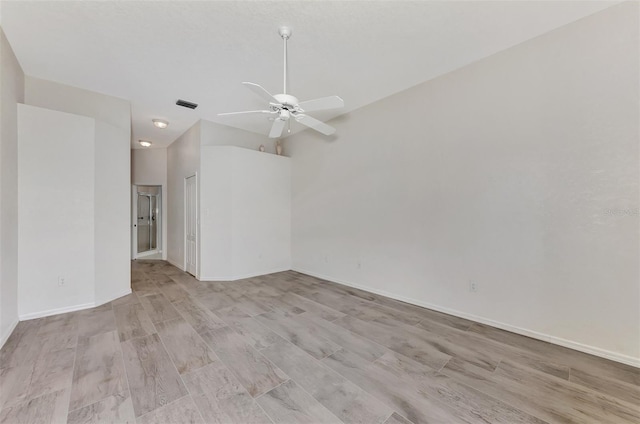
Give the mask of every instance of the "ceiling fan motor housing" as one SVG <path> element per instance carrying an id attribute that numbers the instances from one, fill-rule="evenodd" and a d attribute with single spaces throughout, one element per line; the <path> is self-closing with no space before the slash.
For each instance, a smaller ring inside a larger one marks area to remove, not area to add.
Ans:
<path id="1" fill-rule="evenodd" d="M 299 103 L 298 99 L 294 96 L 286 94 L 278 94 L 273 96 L 275 99 L 279 101 L 282 105 L 284 109 L 292 110 L 296 108 L 295 107 Z"/>

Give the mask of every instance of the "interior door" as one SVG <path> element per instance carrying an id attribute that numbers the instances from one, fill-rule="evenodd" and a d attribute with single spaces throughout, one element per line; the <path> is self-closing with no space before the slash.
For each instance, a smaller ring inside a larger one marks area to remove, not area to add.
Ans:
<path id="1" fill-rule="evenodd" d="M 195 276 L 197 268 L 197 178 L 195 175 L 185 179 L 185 267 L 187 272 Z"/>

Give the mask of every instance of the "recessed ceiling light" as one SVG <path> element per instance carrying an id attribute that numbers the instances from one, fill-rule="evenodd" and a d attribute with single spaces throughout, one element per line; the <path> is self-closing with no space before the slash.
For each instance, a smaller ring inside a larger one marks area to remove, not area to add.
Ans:
<path id="1" fill-rule="evenodd" d="M 169 124 L 168 121 L 163 120 L 159 119 L 153 119 L 152 121 L 155 126 L 161 129 L 163 129 L 167 128 Z"/>
<path id="2" fill-rule="evenodd" d="M 139 144 L 144 147 L 149 147 L 153 144 L 149 141 L 143 140 L 139 140 Z"/>

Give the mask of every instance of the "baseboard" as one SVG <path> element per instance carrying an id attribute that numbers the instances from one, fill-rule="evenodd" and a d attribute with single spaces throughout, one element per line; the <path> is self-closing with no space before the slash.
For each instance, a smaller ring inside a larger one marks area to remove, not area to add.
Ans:
<path id="1" fill-rule="evenodd" d="M 132 291 L 130 287 L 125 290 L 124 290 L 119 293 L 112 296 L 110 296 L 105 300 L 96 300 L 94 304 L 95 306 L 99 306 L 109 302 L 132 293 Z"/>
<path id="2" fill-rule="evenodd" d="M 142 260 L 146 258 L 144 257 L 153 256 L 159 254 L 163 255 L 163 252 L 159 250 L 152 250 L 154 251 L 150 251 L 139 253 L 138 253 L 135 259 L 140 259 Z"/>
<path id="3" fill-rule="evenodd" d="M 184 269 L 182 264 L 179 264 L 172 259 L 168 257 L 167 257 L 166 261 L 170 264 L 176 267 L 182 271 L 185 272 L 185 269 Z"/>
<path id="4" fill-rule="evenodd" d="M 81 310 L 88 309 L 104 304 L 129 294 L 132 293 L 131 288 L 128 288 L 108 299 L 71 306 L 59 308 L 19 315 L 19 321 L 23 321 L 45 317 L 64 313 L 77 311 Z"/>
<path id="5" fill-rule="evenodd" d="M 7 332 L 6 333 L 1 335 L 0 342 L 0 349 L 2 348 L 13 332 L 19 322 L 19 320 L 15 320 L 9 327 Z"/>
<path id="6" fill-rule="evenodd" d="M 42 311 L 19 315 L 19 320 L 22 321 L 45 317 L 70 312 L 87 309 L 91 308 L 96 306 L 94 302 L 87 303 L 71 306 L 53 309 Z"/>
<path id="7" fill-rule="evenodd" d="M 640 358 L 637 358 L 589 345 L 519 327 L 490 319 L 410 298 L 399 295 L 382 290 L 374 289 L 313 272 L 298 268 L 294 268 L 291 270 L 304 274 L 368 292 L 380 295 L 411 304 L 455 316 L 473 321 L 529 337 L 600 357 L 632 366 L 640 368 Z"/>
<path id="8" fill-rule="evenodd" d="M 198 279 L 201 281 L 234 281 L 243 279 L 256 277 L 274 273 L 288 271 L 292 268 L 287 267 L 285 268 L 280 268 L 258 272 L 229 276 L 224 276 L 220 277 L 220 276 L 214 278 L 210 277 L 202 277 Z"/>

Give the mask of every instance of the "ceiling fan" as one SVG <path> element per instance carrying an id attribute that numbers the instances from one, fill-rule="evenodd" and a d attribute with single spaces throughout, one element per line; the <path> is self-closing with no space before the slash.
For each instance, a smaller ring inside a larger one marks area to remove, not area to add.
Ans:
<path id="1" fill-rule="evenodd" d="M 295 97 L 287 93 L 287 41 L 291 36 L 292 32 L 290 28 L 286 27 L 279 27 L 279 33 L 284 43 L 284 86 L 282 94 L 273 95 L 261 86 L 257 84 L 249 82 L 243 82 L 242 84 L 256 94 L 269 103 L 269 110 L 258 110 L 237 112 L 221 113 L 217 116 L 222 116 L 246 114 L 268 114 L 273 121 L 273 124 L 269 133 L 269 138 L 277 138 L 281 136 L 286 125 L 289 124 L 289 131 L 292 119 L 325 135 L 330 135 L 336 132 L 334 128 L 306 114 L 308 112 L 321 110 L 325 110 L 344 107 L 344 101 L 338 96 L 330 96 L 301 102 Z"/>

